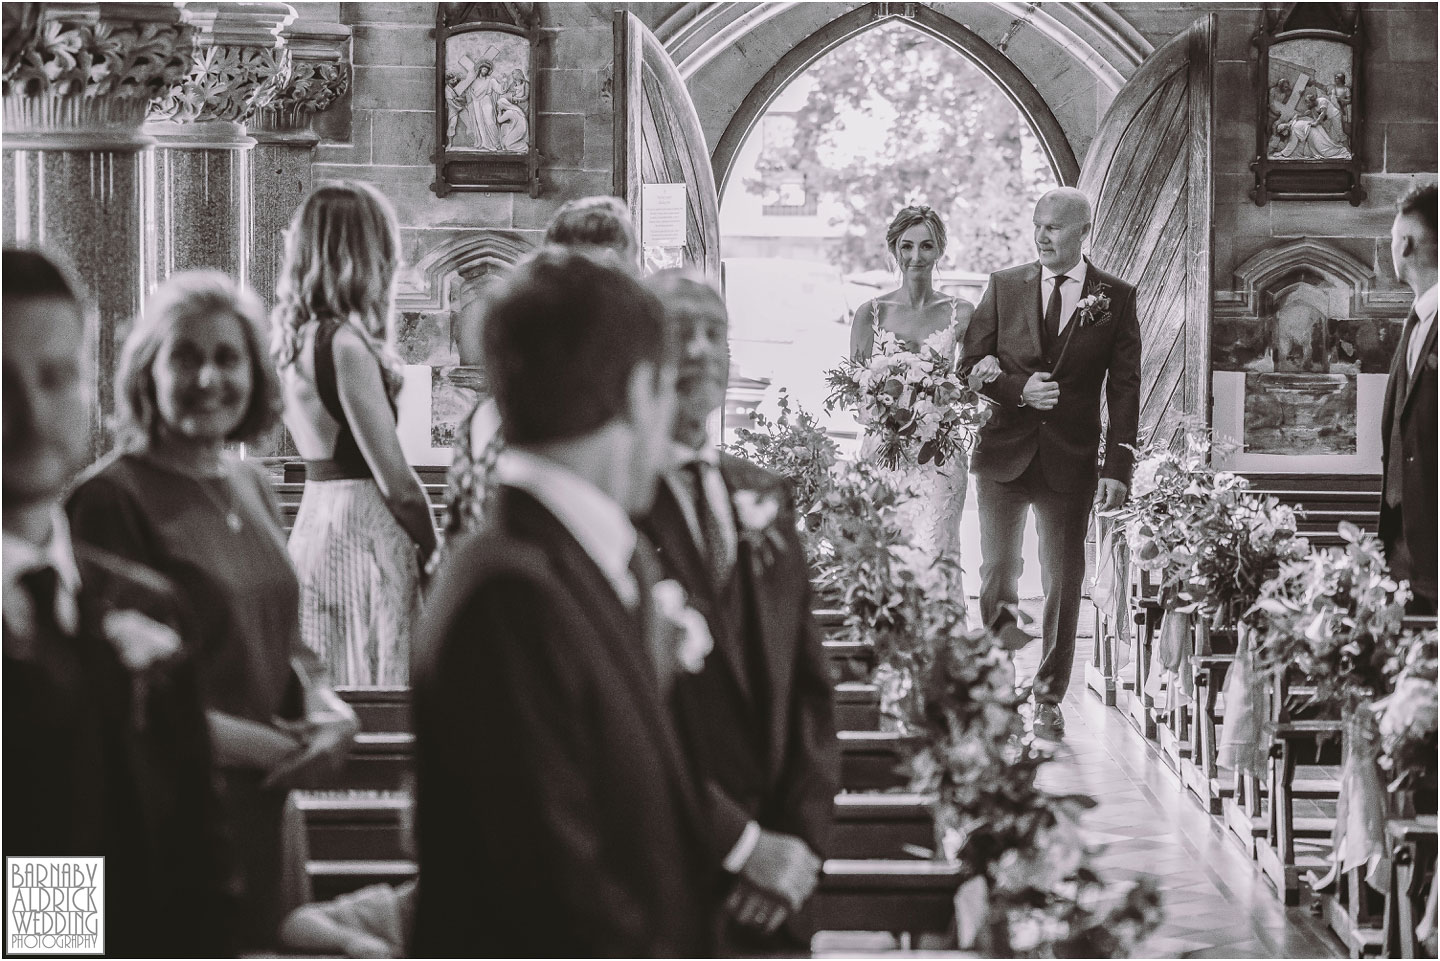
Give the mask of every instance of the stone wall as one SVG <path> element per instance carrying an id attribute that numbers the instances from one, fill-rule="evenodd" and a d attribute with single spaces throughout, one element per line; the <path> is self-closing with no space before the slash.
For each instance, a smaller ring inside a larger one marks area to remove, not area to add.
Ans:
<path id="1" fill-rule="evenodd" d="M 1213 423 L 1217 430 L 1234 429 L 1248 450 L 1234 465 L 1259 469 L 1331 469 L 1368 473 L 1380 470 L 1379 408 L 1389 364 L 1412 295 L 1395 281 L 1388 242 L 1397 199 L 1421 175 L 1433 177 L 1436 170 L 1437 56 L 1435 6 L 1415 3 L 1363 3 L 1363 25 L 1368 38 L 1364 72 L 1363 203 L 1357 208 L 1344 201 L 1272 201 L 1260 208 L 1249 197 L 1255 180 L 1249 166 L 1256 149 L 1255 87 L 1259 82 L 1250 39 L 1262 23 L 1260 5 L 1226 5 L 1219 13 L 1215 75 L 1216 104 L 1236 106 L 1216 110 L 1214 270 L 1216 290 L 1213 367 L 1216 373 Z M 1290 436 L 1282 429 L 1262 445 L 1253 442 L 1269 416 L 1268 407 L 1332 389 L 1341 392 L 1355 424 L 1353 436 L 1312 437 L 1302 422 Z M 1295 350 L 1295 326 L 1310 316 L 1312 347 Z M 1252 273 L 1270 270 L 1272 289 L 1255 292 Z M 1271 261 L 1288 251 L 1295 254 L 1288 270 Z"/>
<path id="2" fill-rule="evenodd" d="M 613 192 L 612 4 L 586 3 L 539 4 L 542 34 L 537 83 L 541 196 L 509 192 L 454 192 L 442 198 L 433 193 L 435 141 L 435 3 L 316 3 L 353 30 L 354 79 L 349 96 L 317 125 L 325 139 L 316 151 L 315 181 L 350 177 L 377 185 L 392 201 L 398 212 L 407 271 L 399 286 L 399 329 L 402 357 L 412 365 L 401 417 L 407 453 L 415 463 L 444 462 L 455 424 L 473 403 L 477 371 L 463 364 L 456 329 L 487 277 L 537 243 L 557 206 L 574 197 Z"/>

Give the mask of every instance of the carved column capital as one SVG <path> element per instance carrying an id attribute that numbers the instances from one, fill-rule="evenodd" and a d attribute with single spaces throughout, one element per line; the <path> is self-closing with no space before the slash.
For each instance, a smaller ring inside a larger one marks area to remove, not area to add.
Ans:
<path id="1" fill-rule="evenodd" d="M 310 120 L 314 114 L 325 111 L 348 90 L 351 78 L 348 45 L 351 34 L 350 28 L 342 24 L 299 19 L 287 26 L 282 34 L 291 58 L 291 66 L 286 82 L 267 103 L 258 106 L 249 125 L 252 131 L 307 133 Z"/>
<path id="2" fill-rule="evenodd" d="M 196 2 L 185 4 L 185 16 L 195 29 L 193 52 L 187 75 L 151 108 L 150 121 L 186 123 L 226 122 L 239 124 L 246 122 L 256 108 L 268 102 L 287 81 L 290 69 L 290 53 L 280 32 L 295 16 L 294 10 L 284 3 L 243 3 Z"/>
<path id="3" fill-rule="evenodd" d="M 185 77 L 192 55 L 192 29 L 185 23 L 178 4 L 172 3 L 12 3 L 3 6 L 4 28 L 3 94 L 6 147 L 43 149 L 139 147 L 147 141 L 137 133 L 152 99 L 163 95 Z"/>

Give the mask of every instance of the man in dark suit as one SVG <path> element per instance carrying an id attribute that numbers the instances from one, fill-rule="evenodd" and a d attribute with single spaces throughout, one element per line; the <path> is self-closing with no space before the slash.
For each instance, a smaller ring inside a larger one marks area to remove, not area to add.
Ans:
<path id="1" fill-rule="evenodd" d="M 693 683 L 702 703 L 715 842 L 734 881 L 721 927 L 722 954 L 807 950 L 813 930 L 800 913 L 816 885 L 839 785 L 832 682 L 813 615 L 809 571 L 799 539 L 791 494 L 785 479 L 718 450 L 708 439 L 707 423 L 723 403 L 728 377 L 728 314 L 715 288 L 685 270 L 668 270 L 651 277 L 648 286 L 661 300 L 680 345 L 674 453 L 651 513 L 642 526 L 658 548 L 666 568 L 696 600 L 715 637 L 716 652 Z"/>
<path id="2" fill-rule="evenodd" d="M 64 492 L 89 457 L 89 408 L 82 354 L 84 312 L 69 280 L 47 258 L 33 251 L 6 249 L 3 255 L 3 572 L 4 852 L 5 856 L 105 856 L 106 953 L 118 956 L 218 956 L 225 952 L 230 905 L 226 856 L 213 786 L 209 739 L 194 672 L 177 629 L 185 618 L 172 588 L 158 573 L 71 539 L 60 502 Z M 17 933 L 16 918 L 7 913 L 8 934 Z"/>
<path id="3" fill-rule="evenodd" d="M 1392 228 L 1392 257 L 1397 277 L 1414 291 L 1416 297 L 1392 363 L 1382 413 L 1384 461 L 1380 532 L 1391 571 L 1396 577 L 1409 580 L 1414 595 L 1409 613 L 1435 615 L 1437 599 L 1437 463 L 1436 442 L 1437 188 L 1433 181 L 1416 185 L 1401 199 Z"/>
<path id="4" fill-rule="evenodd" d="M 1036 733 L 1054 738 L 1064 734 L 1064 717 L 1059 706 L 1070 680 L 1085 567 L 1084 544 L 1091 504 L 1100 511 L 1120 507 L 1128 491 L 1138 424 L 1141 350 L 1134 286 L 1093 266 L 1081 253 L 1093 219 L 1088 199 L 1078 189 L 1060 188 L 1041 197 L 1033 216 L 1039 261 L 994 273 L 964 336 L 962 370 L 988 355 L 997 355 L 1003 373 L 981 390 L 998 404 L 982 431 L 970 466 L 977 479 L 982 545 L 981 617 L 990 625 L 1005 605 L 1017 602 L 1025 515 L 1032 506 L 1037 519 L 1045 600 L 1043 623 L 1044 656 L 1034 682 Z M 1110 414 L 1104 462 L 1097 473 L 1102 385 Z"/>
<path id="5" fill-rule="evenodd" d="M 487 306 L 483 351 L 507 446 L 496 462 L 497 498 L 487 524 L 458 540 L 430 595 L 413 650 L 417 747 L 417 826 L 420 873 L 412 954 L 467 957 L 479 946 L 495 956 L 698 956 L 712 952 L 720 860 L 710 841 L 708 809 L 694 759 L 693 724 L 677 675 L 700 668 L 712 641 L 701 618 L 677 599 L 678 585 L 659 584 L 658 562 L 629 519 L 650 509 L 674 414 L 674 362 L 659 302 L 623 271 L 570 252 L 543 249 L 503 280 Z"/>

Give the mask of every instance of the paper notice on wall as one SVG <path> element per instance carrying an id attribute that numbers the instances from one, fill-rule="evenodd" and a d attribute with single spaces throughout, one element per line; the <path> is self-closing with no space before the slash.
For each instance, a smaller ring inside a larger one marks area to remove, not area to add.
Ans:
<path id="1" fill-rule="evenodd" d="M 642 206 L 641 242 L 644 247 L 683 247 L 686 242 L 686 187 L 685 183 L 667 184 L 648 184 L 643 185 Z"/>

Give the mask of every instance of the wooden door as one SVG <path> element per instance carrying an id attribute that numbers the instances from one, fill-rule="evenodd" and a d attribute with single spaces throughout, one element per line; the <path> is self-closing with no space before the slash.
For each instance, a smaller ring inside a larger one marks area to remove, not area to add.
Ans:
<path id="1" fill-rule="evenodd" d="M 1139 318 L 1143 346 L 1140 438 L 1172 439 L 1186 417 L 1209 419 L 1210 372 L 1212 181 L 1212 60 L 1214 17 L 1207 14 L 1153 53 L 1114 99 L 1083 162 L 1079 185 L 1096 206 L 1090 256 L 1102 267 L 1137 285 Z"/>
<path id="2" fill-rule="evenodd" d="M 625 199 L 634 217 L 638 235 L 643 220 L 643 184 L 684 184 L 686 188 L 686 240 L 683 253 L 684 264 L 702 272 L 716 284 L 720 283 L 719 207 L 709 153 L 696 111 L 676 66 L 654 33 L 632 13 L 617 11 L 615 21 L 614 105 L 615 109 L 615 194 Z"/>

